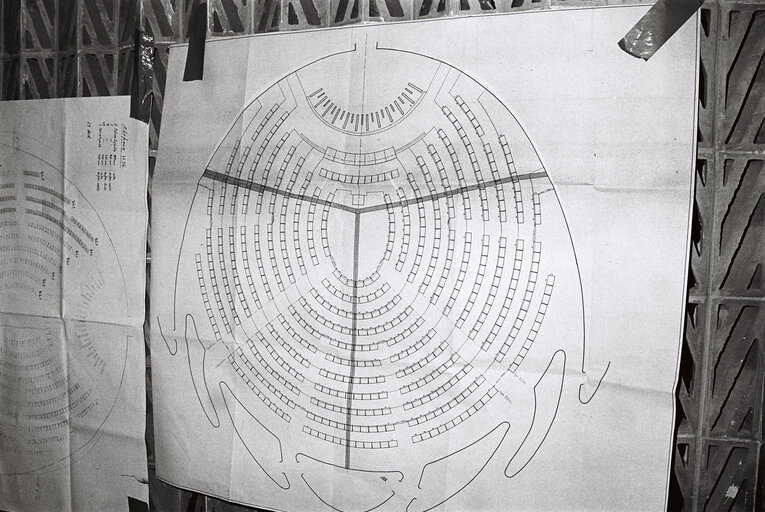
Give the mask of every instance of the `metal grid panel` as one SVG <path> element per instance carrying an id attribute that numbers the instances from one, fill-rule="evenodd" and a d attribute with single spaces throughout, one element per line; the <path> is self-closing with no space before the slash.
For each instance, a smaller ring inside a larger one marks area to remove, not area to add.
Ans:
<path id="1" fill-rule="evenodd" d="M 758 478 L 765 459 L 762 454 L 763 392 L 764 385 L 762 336 L 765 331 L 765 306 L 763 276 L 765 261 L 765 87 L 765 1 L 708 1 L 702 10 L 697 172 L 688 285 L 689 296 L 677 394 L 677 433 L 673 474 L 670 483 L 670 509 L 691 511 L 746 510 L 762 509 L 765 478 Z M 2 0 L 0 7 L 0 98 L 7 99 L 126 94 L 133 90 L 136 77 L 135 33 L 139 27 L 154 39 L 153 102 L 150 117 L 150 176 L 156 159 L 170 43 L 187 40 L 190 14 L 203 0 Z M 635 3 L 639 0 L 208 0 L 208 37 L 379 22 L 479 14 L 561 6 Z M 231 511 L 252 510 L 162 484 L 150 473 L 151 506 L 152 510 Z M 153 435 L 150 415 L 147 429 L 150 465 L 153 469 Z M 150 381 L 147 387 L 150 414 Z"/>

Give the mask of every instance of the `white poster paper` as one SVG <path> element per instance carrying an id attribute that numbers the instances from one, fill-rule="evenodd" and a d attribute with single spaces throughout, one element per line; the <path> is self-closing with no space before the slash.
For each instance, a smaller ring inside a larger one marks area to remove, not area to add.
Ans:
<path id="1" fill-rule="evenodd" d="M 688 23 L 647 63 L 625 54 L 616 44 L 647 7 L 613 7 L 365 26 L 207 42 L 203 82 L 182 82 L 186 46 L 172 47 L 155 193 L 151 324 L 158 476 L 174 485 L 269 509 L 290 511 L 443 510 L 662 510 L 665 505 L 672 442 L 674 391 L 682 329 L 695 133 L 696 26 Z"/>
<path id="2" fill-rule="evenodd" d="M 147 502 L 147 472 L 145 443 L 145 356 L 142 326 L 144 318 L 147 160 L 148 126 L 129 118 L 129 97 L 0 102 L 0 342 L 0 509 L 13 511 L 128 510 L 130 499 Z"/>

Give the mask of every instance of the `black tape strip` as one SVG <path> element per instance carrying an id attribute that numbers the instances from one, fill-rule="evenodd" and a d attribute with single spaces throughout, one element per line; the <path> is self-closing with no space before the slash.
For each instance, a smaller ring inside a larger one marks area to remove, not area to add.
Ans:
<path id="1" fill-rule="evenodd" d="M 703 4 L 704 0 L 659 0 L 618 43 L 619 47 L 630 55 L 647 60 L 657 52 L 674 34 Z"/>
<path id="2" fill-rule="evenodd" d="M 130 117 L 146 123 L 149 122 L 153 97 L 153 56 L 154 52 L 153 43 L 153 37 L 140 30 L 136 31 L 136 40 L 135 44 L 136 50 L 134 77 L 131 94 L 131 108 Z"/>
<path id="3" fill-rule="evenodd" d="M 149 512 L 149 508 L 147 503 L 141 500 L 128 496 L 128 502 L 129 512 Z"/>
<path id="4" fill-rule="evenodd" d="M 188 30 L 188 36 L 189 40 L 183 81 L 203 80 L 203 76 L 205 45 L 207 26 L 207 3 L 201 3 L 194 8 L 190 18 Z"/>

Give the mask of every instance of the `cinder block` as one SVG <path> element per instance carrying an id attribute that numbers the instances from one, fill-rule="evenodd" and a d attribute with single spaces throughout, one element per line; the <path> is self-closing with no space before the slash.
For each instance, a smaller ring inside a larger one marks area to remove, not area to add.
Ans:
<path id="1" fill-rule="evenodd" d="M 22 4 L 22 18 L 21 22 L 22 30 L 22 43 L 25 52 L 37 52 L 54 50 L 56 47 L 56 14 L 57 2 L 46 2 L 42 0 L 25 0 Z"/>
<path id="2" fill-rule="evenodd" d="M 170 0 L 141 0 L 142 19 L 140 26 L 145 32 L 153 37 L 156 43 L 175 42 L 185 40 L 187 36 L 185 31 L 186 23 L 190 15 L 191 5 L 191 0 L 176 1 Z"/>
<path id="3" fill-rule="evenodd" d="M 765 95 L 765 35 L 765 4 L 723 3 L 721 11 L 721 33 L 717 40 L 720 46 L 718 66 L 718 74 L 720 82 L 718 87 L 719 103 L 718 115 L 720 119 L 717 140 L 730 148 L 743 149 L 763 149 L 765 145 L 765 111 L 762 107 L 762 99 Z"/>
<path id="4" fill-rule="evenodd" d="M 699 484 L 699 502 L 696 509 L 712 512 L 735 510 L 746 511 L 755 511 L 756 497 L 756 478 L 759 455 L 758 443 L 753 441 L 746 443 L 727 441 L 708 440 L 703 443 L 701 478 Z"/>
<path id="5" fill-rule="evenodd" d="M 761 157 L 750 157 L 721 153 L 717 158 L 717 167 L 715 175 L 715 203 L 714 214 L 715 244 L 711 254 L 712 258 L 711 279 L 715 292 L 727 296 L 761 297 L 765 289 L 765 204 L 762 197 L 765 193 L 765 159 Z"/>
<path id="6" fill-rule="evenodd" d="M 209 0 L 207 5 L 208 25 L 208 36 L 235 35 L 253 33 L 252 18 L 255 10 L 257 19 L 264 13 L 260 12 L 264 9 L 268 10 L 278 10 L 278 8 L 272 9 L 271 5 L 278 6 L 278 0 L 263 1 L 231 0 Z M 278 13 L 271 14 L 276 17 L 278 26 Z M 260 33 L 268 30 L 255 29 Z"/>
<path id="7" fill-rule="evenodd" d="M 115 72 L 117 63 L 117 59 L 114 53 L 109 51 L 105 52 L 90 52 L 80 54 L 79 58 L 80 62 L 81 84 L 81 96 L 85 97 L 92 96 L 107 96 L 116 94 L 116 87 Z"/>
<path id="8" fill-rule="evenodd" d="M 42 99 L 56 97 L 55 77 L 56 65 L 55 53 L 51 53 L 41 54 L 24 58 L 22 62 L 22 79 L 23 95 L 24 99 Z"/>
<path id="9" fill-rule="evenodd" d="M 725 300 L 713 302 L 714 323 L 710 333 L 708 389 L 705 411 L 706 432 L 711 436 L 756 439 L 760 436 L 763 411 L 763 364 L 762 335 L 765 331 L 765 307 L 762 303 Z"/>
<path id="10" fill-rule="evenodd" d="M 300 30 L 325 27 L 329 26 L 329 12 L 327 2 L 322 0 L 282 0 L 281 19 L 281 30 Z"/>

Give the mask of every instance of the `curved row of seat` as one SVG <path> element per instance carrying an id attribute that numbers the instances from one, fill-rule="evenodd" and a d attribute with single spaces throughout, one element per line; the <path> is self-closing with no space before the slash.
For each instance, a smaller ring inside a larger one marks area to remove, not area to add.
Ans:
<path id="1" fill-rule="evenodd" d="M 327 124 L 349 133 L 373 133 L 386 129 L 395 124 L 407 115 L 420 100 L 424 93 L 423 89 L 409 82 L 388 104 L 378 107 L 370 112 L 352 112 L 335 103 L 321 87 L 306 95 L 306 100 L 317 117 Z"/>

